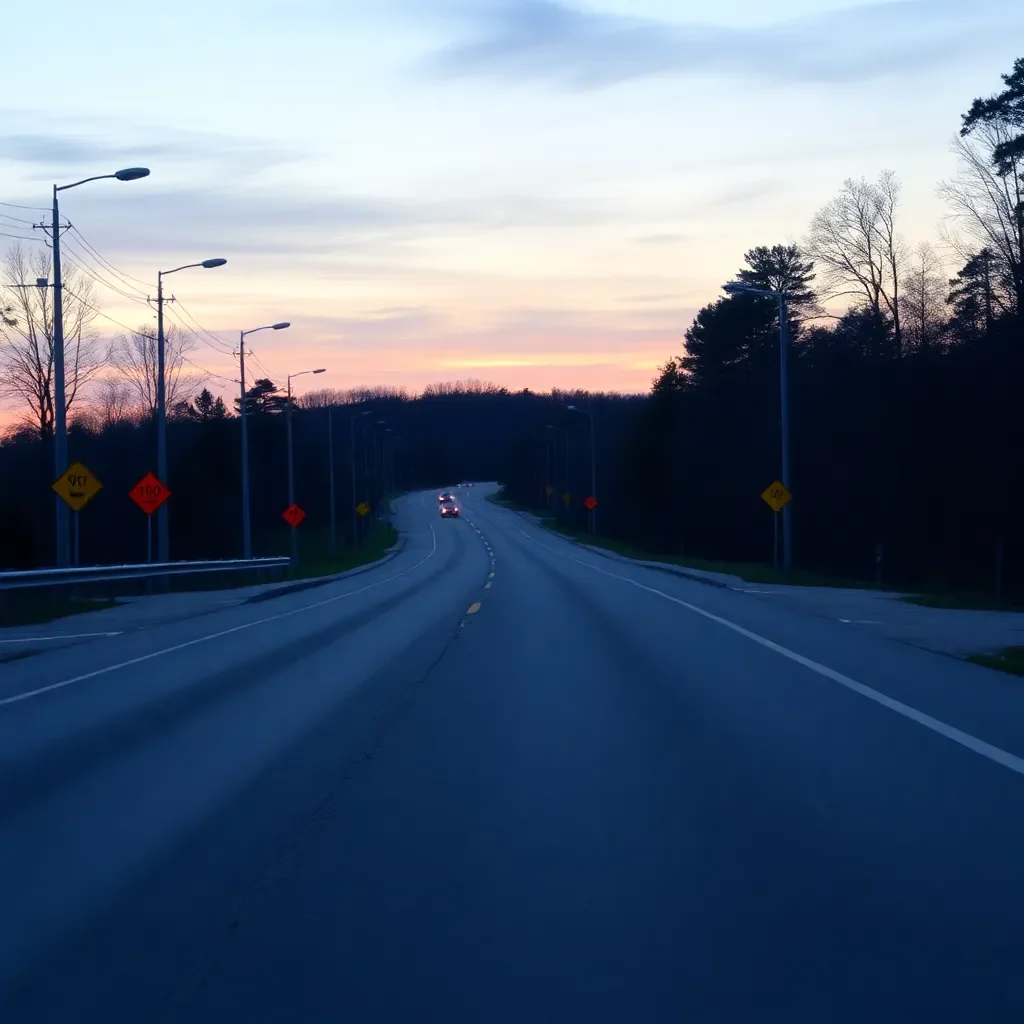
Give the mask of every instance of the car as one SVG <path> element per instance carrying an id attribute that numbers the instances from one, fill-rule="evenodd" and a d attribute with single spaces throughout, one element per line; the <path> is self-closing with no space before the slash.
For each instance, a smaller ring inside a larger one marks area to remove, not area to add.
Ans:
<path id="1" fill-rule="evenodd" d="M 442 518 L 451 517 L 460 517 L 460 510 L 459 506 L 455 500 L 444 500 L 440 506 L 440 514 Z"/>
<path id="2" fill-rule="evenodd" d="M 446 491 L 441 493 L 438 498 L 439 504 L 449 501 L 452 502 L 457 502 L 457 498 L 455 494 L 450 491 Z"/>

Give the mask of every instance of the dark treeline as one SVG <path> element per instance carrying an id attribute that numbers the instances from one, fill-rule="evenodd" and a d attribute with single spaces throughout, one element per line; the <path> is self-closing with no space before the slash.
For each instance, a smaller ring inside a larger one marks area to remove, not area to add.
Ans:
<path id="1" fill-rule="evenodd" d="M 940 187 L 950 212 L 943 240 L 958 259 L 952 279 L 930 246 L 907 247 L 899 233 L 899 184 L 890 172 L 873 182 L 848 180 L 839 195 L 815 216 L 805 243 L 756 247 L 747 253 L 735 281 L 789 296 L 791 479 L 795 561 L 802 569 L 872 579 L 877 545 L 882 545 L 884 578 L 903 585 L 933 584 L 991 591 L 1000 557 L 1005 588 L 1024 592 L 1024 227 L 1024 60 L 1018 60 L 1000 95 L 973 103 L 956 143 L 961 173 Z M 668 361 L 655 381 L 652 395 L 625 429 L 604 402 L 597 402 L 599 531 L 648 550 L 725 561 L 770 561 L 773 517 L 758 495 L 780 475 L 779 307 L 773 298 L 731 293 L 704 307 L 686 333 L 684 353 Z M 535 505 L 535 475 L 545 456 L 537 455 L 510 478 L 510 496 Z"/>
<path id="2" fill-rule="evenodd" d="M 340 542 L 352 542 L 352 509 L 363 500 L 379 511 L 384 491 L 450 486 L 464 479 L 485 480 L 499 478 L 524 434 L 572 401 L 590 397 L 579 394 L 538 395 L 469 382 L 434 386 L 415 399 L 386 387 L 346 393 L 319 391 L 297 399 L 292 416 L 297 502 L 308 515 L 299 532 L 323 539 L 329 531 L 329 453 L 333 442 L 337 528 Z M 235 410 L 203 391 L 193 403 L 178 402 L 168 424 L 171 554 L 174 559 L 241 557 L 241 492 L 240 421 Z M 70 460 L 81 460 L 103 484 L 103 489 L 79 515 L 81 563 L 144 561 L 146 554 L 146 517 L 127 496 L 130 488 L 155 465 L 156 440 L 152 416 L 102 424 L 82 416 L 69 432 Z M 54 563 L 54 504 L 51 442 L 27 427 L 10 434 L 0 445 L 0 470 L 8 484 L 0 494 L 0 567 L 22 569 Z M 269 380 L 258 380 L 249 391 L 248 412 L 254 554 L 287 554 L 289 529 L 280 516 L 288 505 L 285 399 Z M 574 451 L 573 482 L 589 471 L 584 448 Z M 352 487 L 353 435 L 355 439 L 356 489 Z"/>

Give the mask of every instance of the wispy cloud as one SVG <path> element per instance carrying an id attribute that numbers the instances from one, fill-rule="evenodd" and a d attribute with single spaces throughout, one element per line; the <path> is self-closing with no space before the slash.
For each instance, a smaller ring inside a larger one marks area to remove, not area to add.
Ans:
<path id="1" fill-rule="evenodd" d="M 520 80 L 537 79 L 566 88 L 592 89 L 656 75 L 707 72 L 747 75 L 784 81 L 842 82 L 859 80 L 940 64 L 968 51 L 973 43 L 988 41 L 994 28 L 1024 23 L 1018 3 L 1007 0 L 975 0 L 970 19 L 964 19 L 962 5 L 954 0 L 892 0 L 751 29 L 704 23 L 685 24 L 599 11 L 565 0 L 492 0 L 481 3 L 440 4 L 445 16 L 464 30 L 460 39 L 431 56 L 428 69 L 443 76 L 483 75 Z"/>
<path id="2" fill-rule="evenodd" d="M 252 175 L 268 168 L 296 161 L 306 156 L 262 140 L 218 133 L 162 128 L 158 134 L 151 128 L 123 124 L 110 118 L 70 119 L 7 110 L 0 117 L 0 159 L 19 166 L 31 176 L 37 171 L 47 177 L 64 171 L 88 173 L 95 167 L 97 173 L 151 161 L 178 165 L 194 163 L 203 167 L 206 174 Z"/>

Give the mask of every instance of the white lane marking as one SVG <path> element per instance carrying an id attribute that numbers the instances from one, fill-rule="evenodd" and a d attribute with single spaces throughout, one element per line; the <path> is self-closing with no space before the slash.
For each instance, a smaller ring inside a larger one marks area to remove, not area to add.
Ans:
<path id="1" fill-rule="evenodd" d="M 881 624 L 880 620 L 852 620 L 844 618 L 840 618 L 836 621 L 846 624 Z"/>
<path id="2" fill-rule="evenodd" d="M 122 631 L 110 631 L 108 632 L 96 632 L 76 634 L 47 636 L 35 636 L 0 640 L 0 644 L 11 644 L 65 640 L 96 637 L 108 637 L 121 635 Z"/>
<path id="3" fill-rule="evenodd" d="M 517 526 L 513 527 L 533 543 L 561 557 L 665 599 L 720 625 L 930 730 L 1020 775 L 1024 775 L 1024 759 L 1004 750 L 886 695 L 839 672 L 791 650 L 722 617 L 657 589 L 601 568 L 542 544 Z"/>
<path id="4" fill-rule="evenodd" d="M 135 665 L 238 632 L 320 608 L 371 590 L 409 574 L 433 556 L 437 548 L 434 527 L 429 524 L 432 537 L 432 546 L 430 552 L 408 569 L 387 578 L 349 592 L 260 619 L 248 622 L 121 662 L 101 668 L 61 681 L 1 699 L 0 707 L 13 704 L 102 675 Z"/>

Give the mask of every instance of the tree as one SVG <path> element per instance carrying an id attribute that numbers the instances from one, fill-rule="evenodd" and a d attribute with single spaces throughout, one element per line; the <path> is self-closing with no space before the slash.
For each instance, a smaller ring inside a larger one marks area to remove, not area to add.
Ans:
<path id="1" fill-rule="evenodd" d="M 685 334 L 685 354 L 679 360 L 678 372 L 685 376 L 690 387 L 718 387 L 724 374 L 739 368 L 749 369 L 755 364 L 764 366 L 777 358 L 778 334 L 777 306 L 774 302 L 755 296 L 741 293 L 721 298 L 701 309 Z"/>
<path id="2" fill-rule="evenodd" d="M 136 420 L 137 409 L 133 405 L 133 393 L 129 385 L 123 380 L 113 376 L 106 376 L 99 380 L 96 387 L 93 404 L 102 430 L 117 424 L 130 423 Z"/>
<path id="3" fill-rule="evenodd" d="M 899 304 L 899 293 L 904 257 L 904 246 L 895 226 L 900 193 L 899 183 L 892 171 L 883 171 L 875 184 L 863 179 L 846 179 L 838 196 L 814 215 L 807 243 L 807 251 L 823 270 L 827 286 L 826 298 L 849 296 L 861 298 L 879 320 L 892 325 L 894 347 L 897 358 L 902 354 L 902 329 Z"/>
<path id="4" fill-rule="evenodd" d="M 962 342 L 973 342 L 990 333 L 997 319 L 1010 311 L 1012 303 L 1006 281 L 999 278 L 996 272 L 997 263 L 991 250 L 983 249 L 968 259 L 956 276 L 948 282 L 949 292 L 946 301 L 951 310 L 949 328 L 955 339 Z"/>
<path id="5" fill-rule="evenodd" d="M 786 292 L 789 307 L 794 310 L 813 306 L 816 302 L 816 297 L 810 285 L 815 278 L 813 261 L 807 258 L 796 244 L 781 245 L 777 244 L 771 247 L 759 246 L 748 251 L 744 256 L 747 266 L 738 272 L 737 279 L 746 284 L 763 289 Z"/>
<path id="6" fill-rule="evenodd" d="M 1010 74 L 1001 76 L 1006 87 L 1002 92 L 993 97 L 974 100 L 967 114 L 963 115 L 961 135 L 968 135 L 982 125 L 996 125 L 1010 130 L 993 150 L 992 161 L 997 173 L 1003 177 L 1013 175 L 1024 162 L 1024 58 L 1017 58 Z"/>
<path id="7" fill-rule="evenodd" d="M 1015 61 L 1013 73 L 1002 76 L 1007 89 L 989 99 L 975 99 L 962 121 L 961 132 L 953 147 L 960 158 L 960 172 L 952 182 L 943 183 L 939 192 L 951 206 L 954 226 L 965 232 L 970 241 L 963 245 L 954 233 L 950 238 L 962 258 L 968 258 L 972 249 L 987 248 L 1002 265 L 1011 284 L 1016 314 L 1024 314 L 1024 57 Z"/>
<path id="8" fill-rule="evenodd" d="M 158 387 L 158 340 L 152 329 L 141 326 L 130 334 L 118 336 L 113 349 L 113 358 L 137 405 L 144 415 L 154 417 L 156 412 Z M 165 400 L 167 408 L 174 409 L 183 402 L 187 404 L 201 382 L 199 375 L 185 373 L 186 355 L 195 345 L 194 339 L 177 325 L 170 325 L 165 332 Z"/>
<path id="9" fill-rule="evenodd" d="M 222 420 L 227 418 L 227 411 L 222 396 L 214 397 L 208 389 L 204 388 L 194 401 L 194 406 L 199 419 L 204 422 L 215 420 Z"/>
<path id="10" fill-rule="evenodd" d="M 36 287 L 37 280 L 50 280 L 52 256 L 44 249 L 29 255 L 19 243 L 7 250 L 0 271 L 7 280 L 0 283 L 7 296 L 6 311 L 0 321 L 0 397 L 20 399 L 29 408 L 32 421 L 42 439 L 51 438 L 54 428 L 54 331 L 52 303 L 49 286 Z M 91 282 L 71 267 L 63 275 L 63 317 L 65 384 L 65 415 L 69 414 L 75 402 L 102 368 L 107 354 L 91 326 L 97 315 Z"/>
<path id="11" fill-rule="evenodd" d="M 277 413 L 284 411 L 287 405 L 287 397 L 281 393 L 281 389 L 268 378 L 262 378 L 255 381 L 253 387 L 246 391 L 246 415 L 255 415 Z M 241 412 L 241 400 L 236 398 L 234 402 L 236 411 Z"/>
<path id="12" fill-rule="evenodd" d="M 908 263 L 900 301 L 907 348 L 924 352 L 940 342 L 946 320 L 946 296 L 947 280 L 942 270 L 942 264 L 931 245 L 923 243 L 916 248 L 912 261 Z"/>

